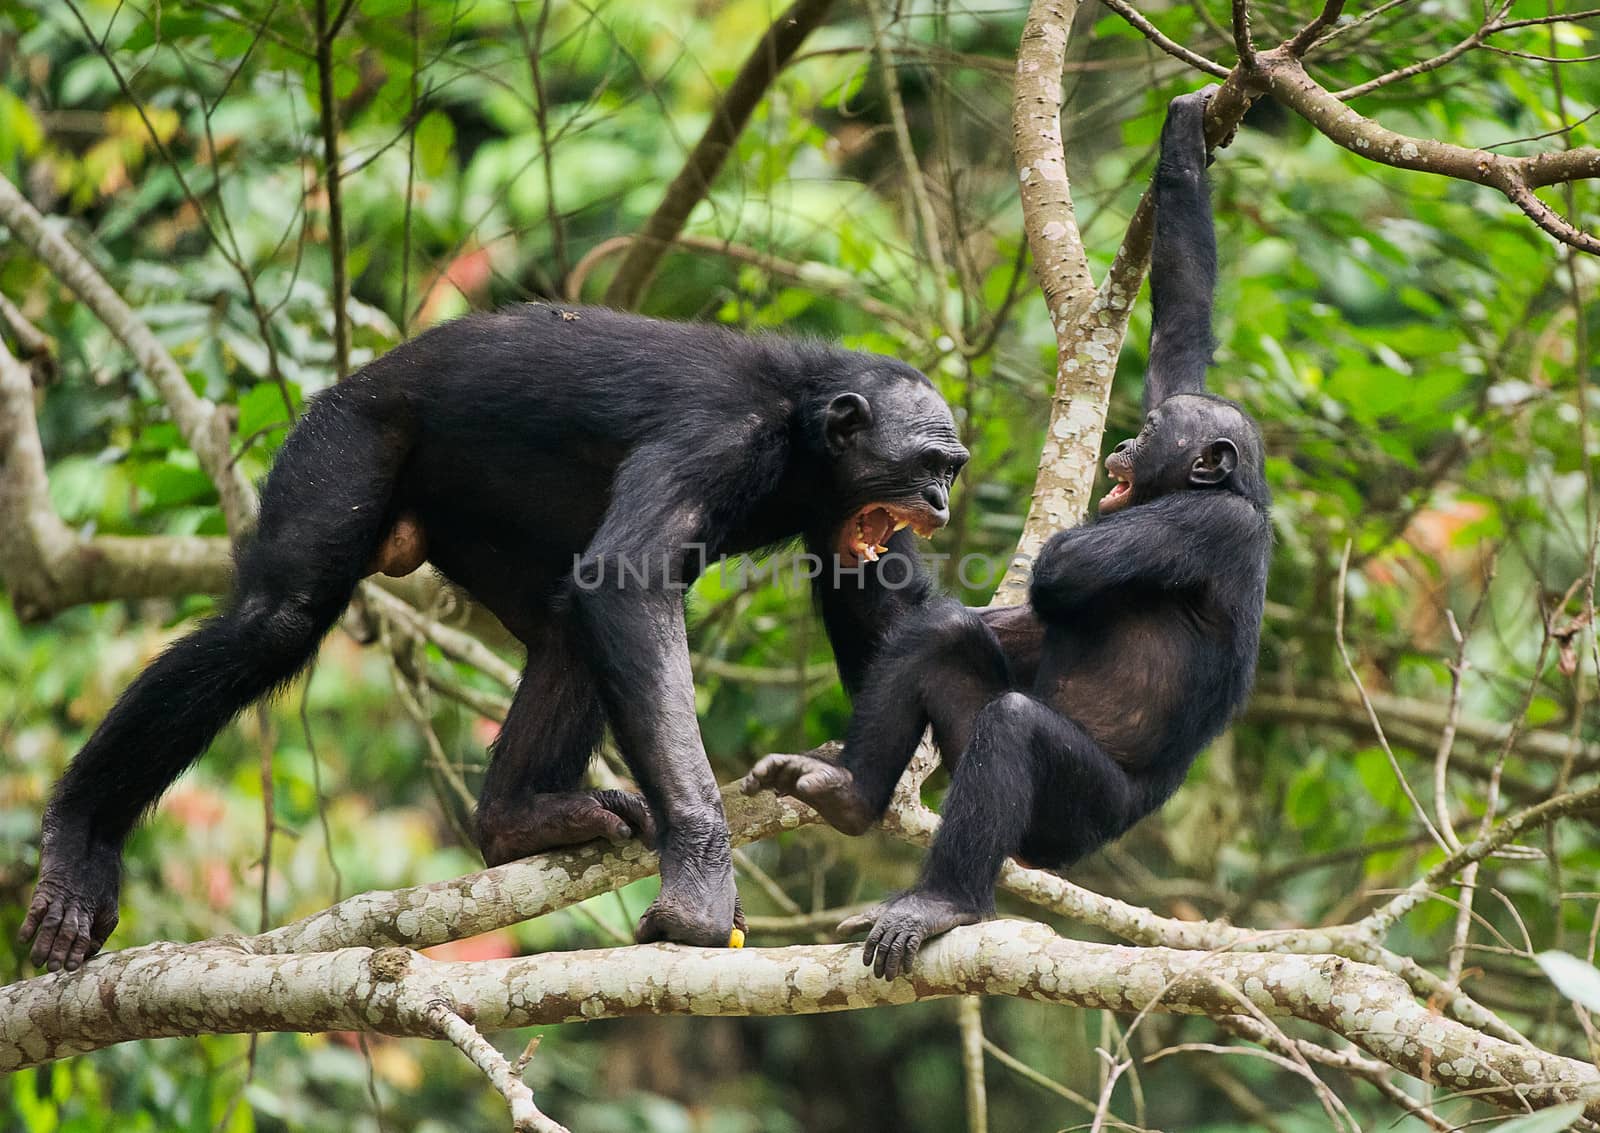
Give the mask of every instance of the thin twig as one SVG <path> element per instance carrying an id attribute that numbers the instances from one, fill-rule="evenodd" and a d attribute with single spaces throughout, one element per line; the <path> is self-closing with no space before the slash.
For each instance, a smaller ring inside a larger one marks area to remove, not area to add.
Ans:
<path id="1" fill-rule="evenodd" d="M 984 1072 L 984 1036 L 982 1020 L 982 999 L 977 996 L 965 996 L 957 1001 L 957 1014 L 961 1046 L 964 1081 L 964 1090 L 968 1133 L 988 1133 L 987 1093 Z"/>
<path id="2" fill-rule="evenodd" d="M 1201 71 L 1219 78 L 1226 78 L 1230 73 L 1230 68 L 1177 43 L 1166 36 L 1126 0 L 1101 0 L 1104 6 L 1121 17 L 1159 49 Z"/>
<path id="3" fill-rule="evenodd" d="M 532 1091 L 521 1078 L 515 1067 L 480 1033 L 444 1001 L 435 999 L 424 1008 L 424 1014 L 442 1037 L 450 1041 L 480 1069 L 508 1104 L 516 1133 L 571 1133 L 566 1128 L 543 1114 L 536 1105 Z M 518 1061 L 525 1068 L 526 1062 Z"/>
<path id="4" fill-rule="evenodd" d="M 834 0 L 799 0 L 778 16 L 748 57 L 712 113 L 710 123 L 631 247 L 605 293 L 606 305 L 627 309 L 637 305 L 669 244 L 677 237 L 694 206 L 705 197 L 742 130 L 772 83 L 812 30 L 823 22 Z"/>
<path id="5" fill-rule="evenodd" d="M 1448 854 L 1452 849 L 1430 819 L 1426 811 L 1410 785 L 1388 740 L 1381 722 L 1349 653 L 1344 636 L 1345 613 L 1347 602 L 1347 577 L 1353 542 L 1347 540 L 1341 560 L 1337 581 L 1337 599 L 1335 617 L 1335 641 L 1343 665 L 1362 702 L 1381 748 L 1385 753 L 1395 777 L 1417 816 L 1436 843 Z"/>

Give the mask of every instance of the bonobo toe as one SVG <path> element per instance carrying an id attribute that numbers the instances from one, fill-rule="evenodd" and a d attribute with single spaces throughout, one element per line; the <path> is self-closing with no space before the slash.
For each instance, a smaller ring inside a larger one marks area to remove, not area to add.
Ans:
<path id="1" fill-rule="evenodd" d="M 619 790 L 599 790 L 535 796 L 528 805 L 513 812 L 504 807 L 486 806 L 480 809 L 477 820 L 477 837 L 486 865 L 498 865 L 551 849 L 602 840 L 617 844 L 636 837 L 653 846 L 657 827 L 643 796 Z"/>
<path id="2" fill-rule="evenodd" d="M 777 754 L 767 756 L 758 762 L 741 784 L 743 794 L 752 795 L 764 789 L 802 801 L 811 806 L 834 828 L 851 835 L 859 835 L 869 829 L 877 817 L 861 794 L 851 772 L 840 765 L 808 755 Z"/>
<path id="3" fill-rule="evenodd" d="M 694 908 L 681 904 L 663 893 L 642 915 L 636 927 L 635 938 L 639 943 L 665 942 L 706 947 L 725 947 L 729 944 L 731 930 L 736 927 L 744 931 L 742 908 L 736 907 L 731 915 L 724 917 L 708 912 L 704 907 Z"/>

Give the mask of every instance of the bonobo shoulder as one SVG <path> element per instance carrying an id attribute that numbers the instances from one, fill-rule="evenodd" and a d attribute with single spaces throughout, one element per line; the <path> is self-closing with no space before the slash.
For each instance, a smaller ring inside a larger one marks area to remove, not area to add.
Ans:
<path id="1" fill-rule="evenodd" d="M 1270 528 L 1267 508 L 1244 492 L 1219 488 L 1177 492 L 1105 518 L 1100 522 L 1137 521 L 1141 514 L 1194 532 L 1210 531 L 1234 536 L 1259 535 L 1265 538 Z"/>

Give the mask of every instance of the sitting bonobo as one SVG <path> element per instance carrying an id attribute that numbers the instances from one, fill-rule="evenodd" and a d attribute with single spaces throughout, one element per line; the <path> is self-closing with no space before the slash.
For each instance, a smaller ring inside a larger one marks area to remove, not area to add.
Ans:
<path id="1" fill-rule="evenodd" d="M 1115 838 L 1171 797 L 1199 752 L 1224 728 L 1248 694 L 1254 677 L 1271 539 L 1261 440 L 1254 422 L 1238 405 L 1205 392 L 1215 271 L 1215 242 L 1205 172 L 1204 113 L 1208 91 L 1174 100 L 1163 131 L 1155 184 L 1156 222 L 1151 271 L 1154 310 L 1142 432 L 1118 445 L 1105 464 L 1116 485 L 1102 500 L 1095 523 L 1054 535 L 1036 561 L 1028 608 L 971 611 L 950 600 L 929 603 L 898 625 L 873 663 L 838 764 L 794 754 L 768 756 L 745 779 L 747 793 L 767 788 L 802 799 L 839 830 L 859 834 L 882 816 L 926 726 L 953 767 L 940 828 L 918 886 L 839 926 L 842 932 L 871 926 L 863 959 L 888 979 L 907 969 L 925 939 L 989 914 L 998 872 L 1009 854 L 1036 866 L 1066 867 Z"/>

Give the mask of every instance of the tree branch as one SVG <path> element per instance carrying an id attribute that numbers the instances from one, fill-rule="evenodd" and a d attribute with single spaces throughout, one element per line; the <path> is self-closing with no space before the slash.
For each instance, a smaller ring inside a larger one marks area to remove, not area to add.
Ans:
<path id="1" fill-rule="evenodd" d="M 359 894 L 311 916 L 244 941 L 243 946 L 258 954 L 304 953 L 365 945 L 401 944 L 420 949 L 501 928 L 554 911 L 620 887 L 657 871 L 658 857 L 637 841 L 615 846 L 595 844 L 545 854 L 429 885 Z M 721 792 L 734 846 L 741 845 L 821 821 L 814 811 L 798 802 L 766 793 L 746 798 L 732 785 Z M 837 749 L 825 746 L 812 754 L 827 755 Z"/>
<path id="2" fill-rule="evenodd" d="M 1077 223 L 1066 170 L 1061 121 L 1063 75 L 1069 33 L 1079 6 L 1078 0 L 1033 0 L 1021 36 L 1013 98 L 1013 145 L 1018 170 L 1024 226 L 1038 279 L 1058 335 L 1081 318 L 1094 298 L 1094 285 Z"/>
<path id="3" fill-rule="evenodd" d="M 1185 952 L 1166 948 L 1137 949 L 1063 939 L 1036 922 L 997 921 L 953 930 L 924 947 L 910 976 L 884 982 L 863 965 L 856 944 L 734 950 L 648 945 L 477 962 L 435 962 L 403 948 L 347 948 L 336 952 L 259 956 L 223 944 L 156 946 L 99 956 L 75 973 L 54 973 L 0 988 L 0 1070 L 9 1071 L 135 1039 L 217 1033 L 349 1029 L 434 1038 L 439 1024 L 411 1005 L 435 1001 L 482 1031 L 640 1015 L 804 1015 L 971 994 L 992 994 L 1124 1012 L 1235 1015 L 1240 991 L 1265 1018 L 1297 1018 L 1328 1028 L 1405 1073 L 1513 1110 L 1587 1100 L 1591 1116 L 1600 1116 L 1600 1072 L 1589 1064 L 1487 1037 L 1418 1004 L 1402 981 L 1382 969 L 1337 957 Z"/>
<path id="4" fill-rule="evenodd" d="M 1204 73 L 1220 78 L 1228 78 L 1231 69 L 1224 65 L 1189 49 L 1167 37 L 1126 0 L 1101 0 L 1104 6 L 1120 16 L 1162 51 Z"/>
<path id="5" fill-rule="evenodd" d="M 1301 28 L 1285 45 L 1286 50 L 1295 57 L 1303 56 L 1323 32 L 1337 20 L 1344 8 L 1344 0 L 1326 0 L 1319 14 Z"/>
<path id="6" fill-rule="evenodd" d="M 672 238 L 672 244 L 679 248 L 721 256 L 738 263 L 749 264 L 817 294 L 824 295 L 852 305 L 875 318 L 897 325 L 921 338 L 929 333 L 927 327 L 895 306 L 867 295 L 848 273 L 833 265 L 817 261 L 796 261 L 785 259 L 765 250 L 718 237 L 680 233 Z M 638 242 L 639 237 L 625 235 L 608 239 L 594 246 L 576 263 L 566 279 L 565 292 L 569 302 L 581 302 L 583 285 L 596 266 L 607 257 L 620 253 Z"/>
<path id="7" fill-rule="evenodd" d="M 1295 722 L 1320 725 L 1370 734 L 1370 726 L 1359 699 L 1314 688 L 1287 697 L 1258 691 L 1247 705 L 1245 718 L 1254 721 Z M 1524 756 L 1558 764 L 1572 758 L 1574 774 L 1600 768 L 1600 744 L 1547 730 L 1530 729 L 1516 735 L 1515 750 Z M 1368 694 L 1373 707 L 1385 718 L 1392 718 L 1409 727 L 1439 733 L 1449 724 L 1449 710 L 1427 702 L 1378 693 Z M 1512 732 L 1511 725 L 1475 717 L 1463 717 L 1455 723 L 1457 737 L 1478 748 L 1498 748 Z"/>
<path id="8" fill-rule="evenodd" d="M 797 0 L 771 26 L 745 62 L 713 112 L 710 123 L 632 245 L 605 293 L 605 304 L 629 310 L 637 305 L 668 247 L 677 236 L 696 204 L 708 193 L 727 156 L 767 90 L 810 32 L 824 20 L 834 0 Z"/>
<path id="9" fill-rule="evenodd" d="M 237 536 L 254 518 L 255 494 L 247 479 L 231 458 L 228 425 L 213 403 L 196 394 L 174 359 L 86 257 L 67 242 L 4 176 L 0 176 L 0 219 L 61 282 L 75 292 L 131 354 L 155 386 L 167 406 L 182 436 L 219 492 L 220 504 L 230 532 Z"/>
<path id="10" fill-rule="evenodd" d="M 223 589 L 232 569 L 226 539 L 193 536 L 80 538 L 59 518 L 50 500 L 45 459 L 36 424 L 32 374 L 0 344 L 0 532 L 0 574 L 18 617 L 25 622 L 41 620 L 64 608 L 85 601 L 182 595 Z"/>
<path id="11" fill-rule="evenodd" d="M 1393 167 L 1437 174 L 1488 186 L 1501 191 L 1545 232 L 1580 250 L 1600 255 L 1600 239 L 1583 231 L 1536 197 L 1533 189 L 1563 181 L 1600 176 L 1600 149 L 1589 147 L 1558 151 L 1527 157 L 1515 157 L 1397 133 L 1359 114 L 1309 76 L 1299 61 L 1282 47 L 1258 55 L 1249 76 L 1337 144 L 1361 156 Z"/>
<path id="12" fill-rule="evenodd" d="M 458 1047 L 485 1075 L 506 1100 L 511 1113 L 515 1133 L 571 1133 L 566 1128 L 546 1117 L 536 1106 L 532 1091 L 522 1080 L 516 1068 L 474 1027 L 442 1000 L 434 999 L 423 1010 L 424 1015 L 443 1037 Z"/>

